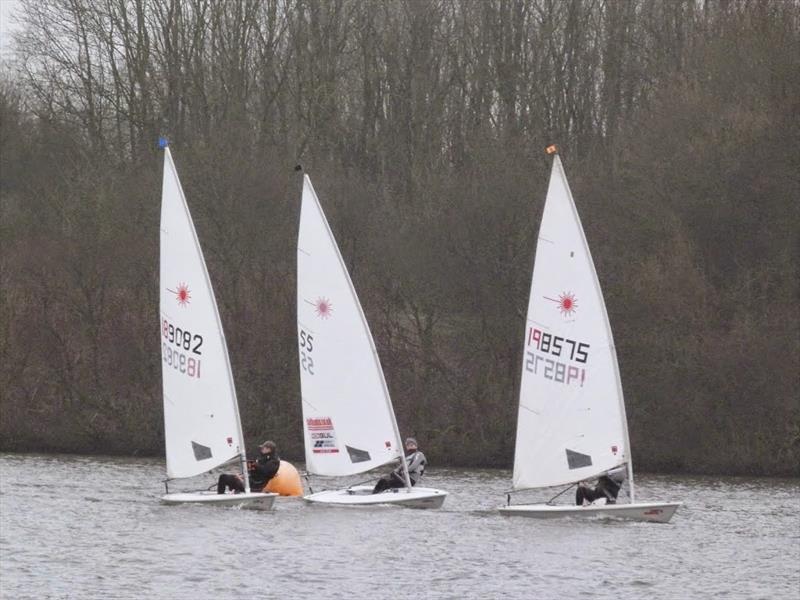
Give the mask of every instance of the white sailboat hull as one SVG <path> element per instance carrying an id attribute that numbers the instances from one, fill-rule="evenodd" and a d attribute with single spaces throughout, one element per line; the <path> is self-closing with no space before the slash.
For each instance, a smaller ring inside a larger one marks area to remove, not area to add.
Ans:
<path id="1" fill-rule="evenodd" d="M 263 493 L 219 494 L 212 492 L 188 492 L 167 494 L 161 498 L 161 502 L 168 505 L 189 504 L 199 504 L 230 507 L 238 507 L 259 510 L 271 510 L 278 494 L 272 493 Z"/>
<path id="2" fill-rule="evenodd" d="M 664 523 L 668 522 L 681 503 L 664 503 L 611 504 L 582 506 L 538 504 L 534 505 L 512 505 L 499 508 L 500 513 L 509 516 L 520 516 L 543 519 L 549 519 L 569 517 L 576 518 L 611 518 Z"/>
<path id="3" fill-rule="evenodd" d="M 372 486 L 355 486 L 345 489 L 323 491 L 305 496 L 304 500 L 310 503 L 343 506 L 360 507 L 382 505 L 396 505 L 410 508 L 429 509 L 441 508 L 447 496 L 447 492 L 431 488 L 414 487 L 409 490 L 405 488 L 387 490 L 378 494 L 372 494 Z"/>

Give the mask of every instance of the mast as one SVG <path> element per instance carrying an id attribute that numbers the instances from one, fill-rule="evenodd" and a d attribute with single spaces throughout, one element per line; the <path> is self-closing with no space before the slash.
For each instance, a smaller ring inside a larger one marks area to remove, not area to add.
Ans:
<path id="1" fill-rule="evenodd" d="M 402 442 L 391 400 L 388 394 L 388 389 L 381 368 L 380 377 L 384 390 L 388 405 L 395 436 L 401 450 L 401 455 L 400 459 L 402 468 L 403 476 L 407 492 L 411 491 L 412 487 L 408 470 L 408 462 L 405 456 L 405 449 Z M 378 361 L 377 352 L 370 333 L 370 340 L 373 352 Z"/>
<path id="2" fill-rule="evenodd" d="M 202 271 L 208 288 L 211 292 L 210 297 L 218 331 L 221 342 L 222 350 L 227 371 L 227 377 L 233 401 L 233 408 L 237 430 L 238 439 L 237 449 L 243 474 L 245 493 L 250 493 L 250 487 L 246 461 L 246 449 L 240 446 L 244 446 L 244 439 L 235 387 L 227 345 L 216 299 L 202 252 L 193 222 L 189 216 L 190 229 L 197 249 L 203 263 Z M 165 157 L 169 161 L 172 172 L 177 173 L 168 144 L 164 141 Z M 181 195 L 184 210 L 189 213 L 182 185 L 178 185 L 178 189 Z"/>
<path id="3" fill-rule="evenodd" d="M 617 356 L 616 349 L 604 298 L 601 292 L 601 299 L 600 306 L 602 310 L 604 325 L 610 344 L 610 352 L 614 371 L 619 408 L 621 416 L 626 456 L 626 464 L 628 476 L 631 503 L 635 503 L 635 491 L 633 475 L 632 456 L 625 405 Z M 546 152 L 554 154 L 554 162 L 558 166 L 573 208 L 577 213 L 577 209 L 556 146 L 549 146 Z M 596 286 L 600 290 L 599 281 L 593 259 L 590 263 Z M 587 251 L 591 254 L 582 226 L 579 229 Z"/>
<path id="4" fill-rule="evenodd" d="M 622 409 L 621 386 L 604 299 L 591 253 L 560 157 L 553 157 L 551 175 L 539 229 L 526 322 L 513 481 L 514 490 L 560 486 L 601 475 L 628 464 L 626 422 Z M 557 147 L 550 146 L 547 154 L 557 153 Z"/>
<path id="5" fill-rule="evenodd" d="M 393 431 L 400 457 L 404 481 L 408 492 L 412 488 L 404 450 L 391 400 L 373 337 L 351 278 L 324 212 L 315 193 L 311 193 L 312 197 L 333 247 L 342 271 L 345 276 L 350 292 L 354 299 L 358 314 L 367 336 L 371 353 L 389 413 Z M 314 190 L 308 175 L 304 173 L 304 186 L 307 182 L 310 189 Z"/>

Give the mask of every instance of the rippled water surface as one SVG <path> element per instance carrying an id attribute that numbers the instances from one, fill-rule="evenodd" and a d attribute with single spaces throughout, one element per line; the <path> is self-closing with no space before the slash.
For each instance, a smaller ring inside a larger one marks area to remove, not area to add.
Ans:
<path id="1" fill-rule="evenodd" d="M 685 503 L 669 524 L 568 520 L 543 521 L 499 516 L 493 509 L 504 503 L 510 472 L 429 469 L 424 484 L 451 492 L 442 510 L 427 511 L 397 508 L 348 509 L 308 506 L 297 500 L 281 500 L 270 513 L 206 507 L 167 507 L 159 504 L 164 465 L 157 460 L 0 454 L 0 594 L 4 598 L 488 598 L 800 598 L 800 480 L 638 476 L 637 496 L 642 500 L 679 500 Z M 333 484 L 320 482 L 315 491 Z"/>

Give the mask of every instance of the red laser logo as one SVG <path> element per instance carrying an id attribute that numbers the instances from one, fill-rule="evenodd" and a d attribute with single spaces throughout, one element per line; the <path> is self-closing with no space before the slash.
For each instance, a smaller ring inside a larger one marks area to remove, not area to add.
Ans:
<path id="1" fill-rule="evenodd" d="M 179 305 L 185 308 L 190 302 L 191 298 L 191 294 L 188 285 L 185 283 L 179 283 L 176 290 L 167 289 L 168 292 L 175 294 Z"/>

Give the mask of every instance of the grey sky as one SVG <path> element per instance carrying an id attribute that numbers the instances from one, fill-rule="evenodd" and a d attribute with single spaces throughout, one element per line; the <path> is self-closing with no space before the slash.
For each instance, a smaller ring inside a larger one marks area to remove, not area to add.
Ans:
<path id="1" fill-rule="evenodd" d="M 18 8 L 19 0 L 0 0 L 0 52 L 4 53 L 8 50 L 10 43 L 10 33 L 13 29 L 14 25 L 11 21 L 11 14 Z"/>

